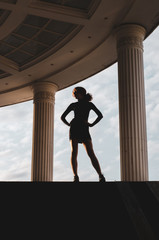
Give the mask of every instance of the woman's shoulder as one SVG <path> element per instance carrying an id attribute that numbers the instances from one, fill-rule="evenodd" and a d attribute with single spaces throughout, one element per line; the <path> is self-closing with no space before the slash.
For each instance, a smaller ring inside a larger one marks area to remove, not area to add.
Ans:
<path id="1" fill-rule="evenodd" d="M 71 103 L 69 106 L 70 108 L 74 108 L 75 107 L 77 103 L 75 102 Z"/>
<path id="2" fill-rule="evenodd" d="M 88 103 L 91 108 L 95 106 L 93 102 L 88 102 Z"/>

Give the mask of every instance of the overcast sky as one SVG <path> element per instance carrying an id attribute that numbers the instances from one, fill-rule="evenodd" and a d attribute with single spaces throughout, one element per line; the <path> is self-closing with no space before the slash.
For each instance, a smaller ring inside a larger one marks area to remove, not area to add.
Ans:
<path id="1" fill-rule="evenodd" d="M 78 84 L 56 93 L 55 114 L 54 153 L 54 181 L 72 181 L 73 177 L 72 171 L 70 165 L 70 145 L 68 137 L 69 128 L 61 122 L 60 117 L 69 104 L 75 101 L 72 95 L 72 91 L 75 86 L 81 86 L 86 88 L 93 96 L 93 103 L 103 112 L 104 118 L 97 125 L 90 129 L 95 152 L 99 160 L 103 173 L 108 181 L 120 181 L 119 133 L 118 98 L 118 87 L 117 64 L 114 65 L 98 74 Z M 6 107 L 0 108 L 0 181 L 30 181 L 31 171 L 32 132 L 33 112 L 33 101 L 28 102 Z M 145 83 L 146 104 L 147 118 L 148 152 L 149 160 L 149 181 L 159 180 L 159 100 L 158 102 L 159 94 L 159 27 L 144 41 L 144 61 Z M 98 177 L 90 162 L 82 144 L 79 144 L 78 165 L 78 170 L 81 181 L 98 181 Z M 90 119 L 90 123 L 96 116 L 91 112 Z M 68 119 L 69 121 L 72 117 L 71 113 Z"/>

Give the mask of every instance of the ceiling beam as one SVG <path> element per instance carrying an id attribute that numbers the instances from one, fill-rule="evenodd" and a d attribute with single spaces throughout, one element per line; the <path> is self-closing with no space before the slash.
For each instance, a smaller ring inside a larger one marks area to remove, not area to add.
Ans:
<path id="1" fill-rule="evenodd" d="M 61 21 L 69 22 L 75 24 L 85 25 L 89 20 L 88 21 L 88 16 L 87 12 L 82 10 L 68 7 L 55 4 L 50 4 L 36 1 L 32 1 L 28 6 L 28 14 L 30 14 L 43 17 Z"/>
<path id="2" fill-rule="evenodd" d="M 19 66 L 14 62 L 13 61 L 6 58 L 2 56 L 0 56 L 0 69 L 6 72 L 11 74 L 15 74 L 19 72 Z"/>

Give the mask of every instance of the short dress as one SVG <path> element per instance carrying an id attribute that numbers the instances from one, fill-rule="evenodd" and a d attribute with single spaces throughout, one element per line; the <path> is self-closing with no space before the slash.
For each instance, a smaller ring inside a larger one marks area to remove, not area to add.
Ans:
<path id="1" fill-rule="evenodd" d="M 88 124 L 84 121 L 80 120 L 74 118 L 71 122 L 71 124 L 69 134 L 69 138 L 70 140 L 75 139 L 79 142 L 77 143 L 83 143 L 87 140 L 91 140 L 91 136 L 89 132 L 89 128 Z"/>
<path id="2" fill-rule="evenodd" d="M 95 111 L 99 116 L 101 113 L 92 102 L 84 101 L 86 100 L 82 100 L 71 104 L 70 104 L 64 114 L 67 113 L 67 114 L 72 111 L 74 112 L 74 117 L 71 122 L 70 124 L 69 137 L 70 140 L 76 139 L 78 142 L 79 143 L 83 143 L 87 140 L 91 140 L 91 136 L 89 130 L 88 121 L 89 113 L 91 109 Z"/>

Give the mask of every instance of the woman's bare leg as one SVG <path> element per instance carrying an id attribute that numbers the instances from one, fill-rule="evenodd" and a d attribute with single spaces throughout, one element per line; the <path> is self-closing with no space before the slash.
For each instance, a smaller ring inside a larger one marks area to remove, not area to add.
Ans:
<path id="1" fill-rule="evenodd" d="M 99 177 L 103 176 L 101 172 L 101 169 L 97 158 L 94 152 L 92 142 L 91 140 L 88 140 L 84 143 L 83 144 L 85 148 L 87 153 L 91 160 L 91 162 L 93 166 L 97 172 L 99 176 Z"/>
<path id="2" fill-rule="evenodd" d="M 77 169 L 78 165 L 77 161 L 78 149 L 78 141 L 76 140 L 70 140 L 71 146 L 71 165 L 74 175 L 74 176 L 78 176 Z"/>

